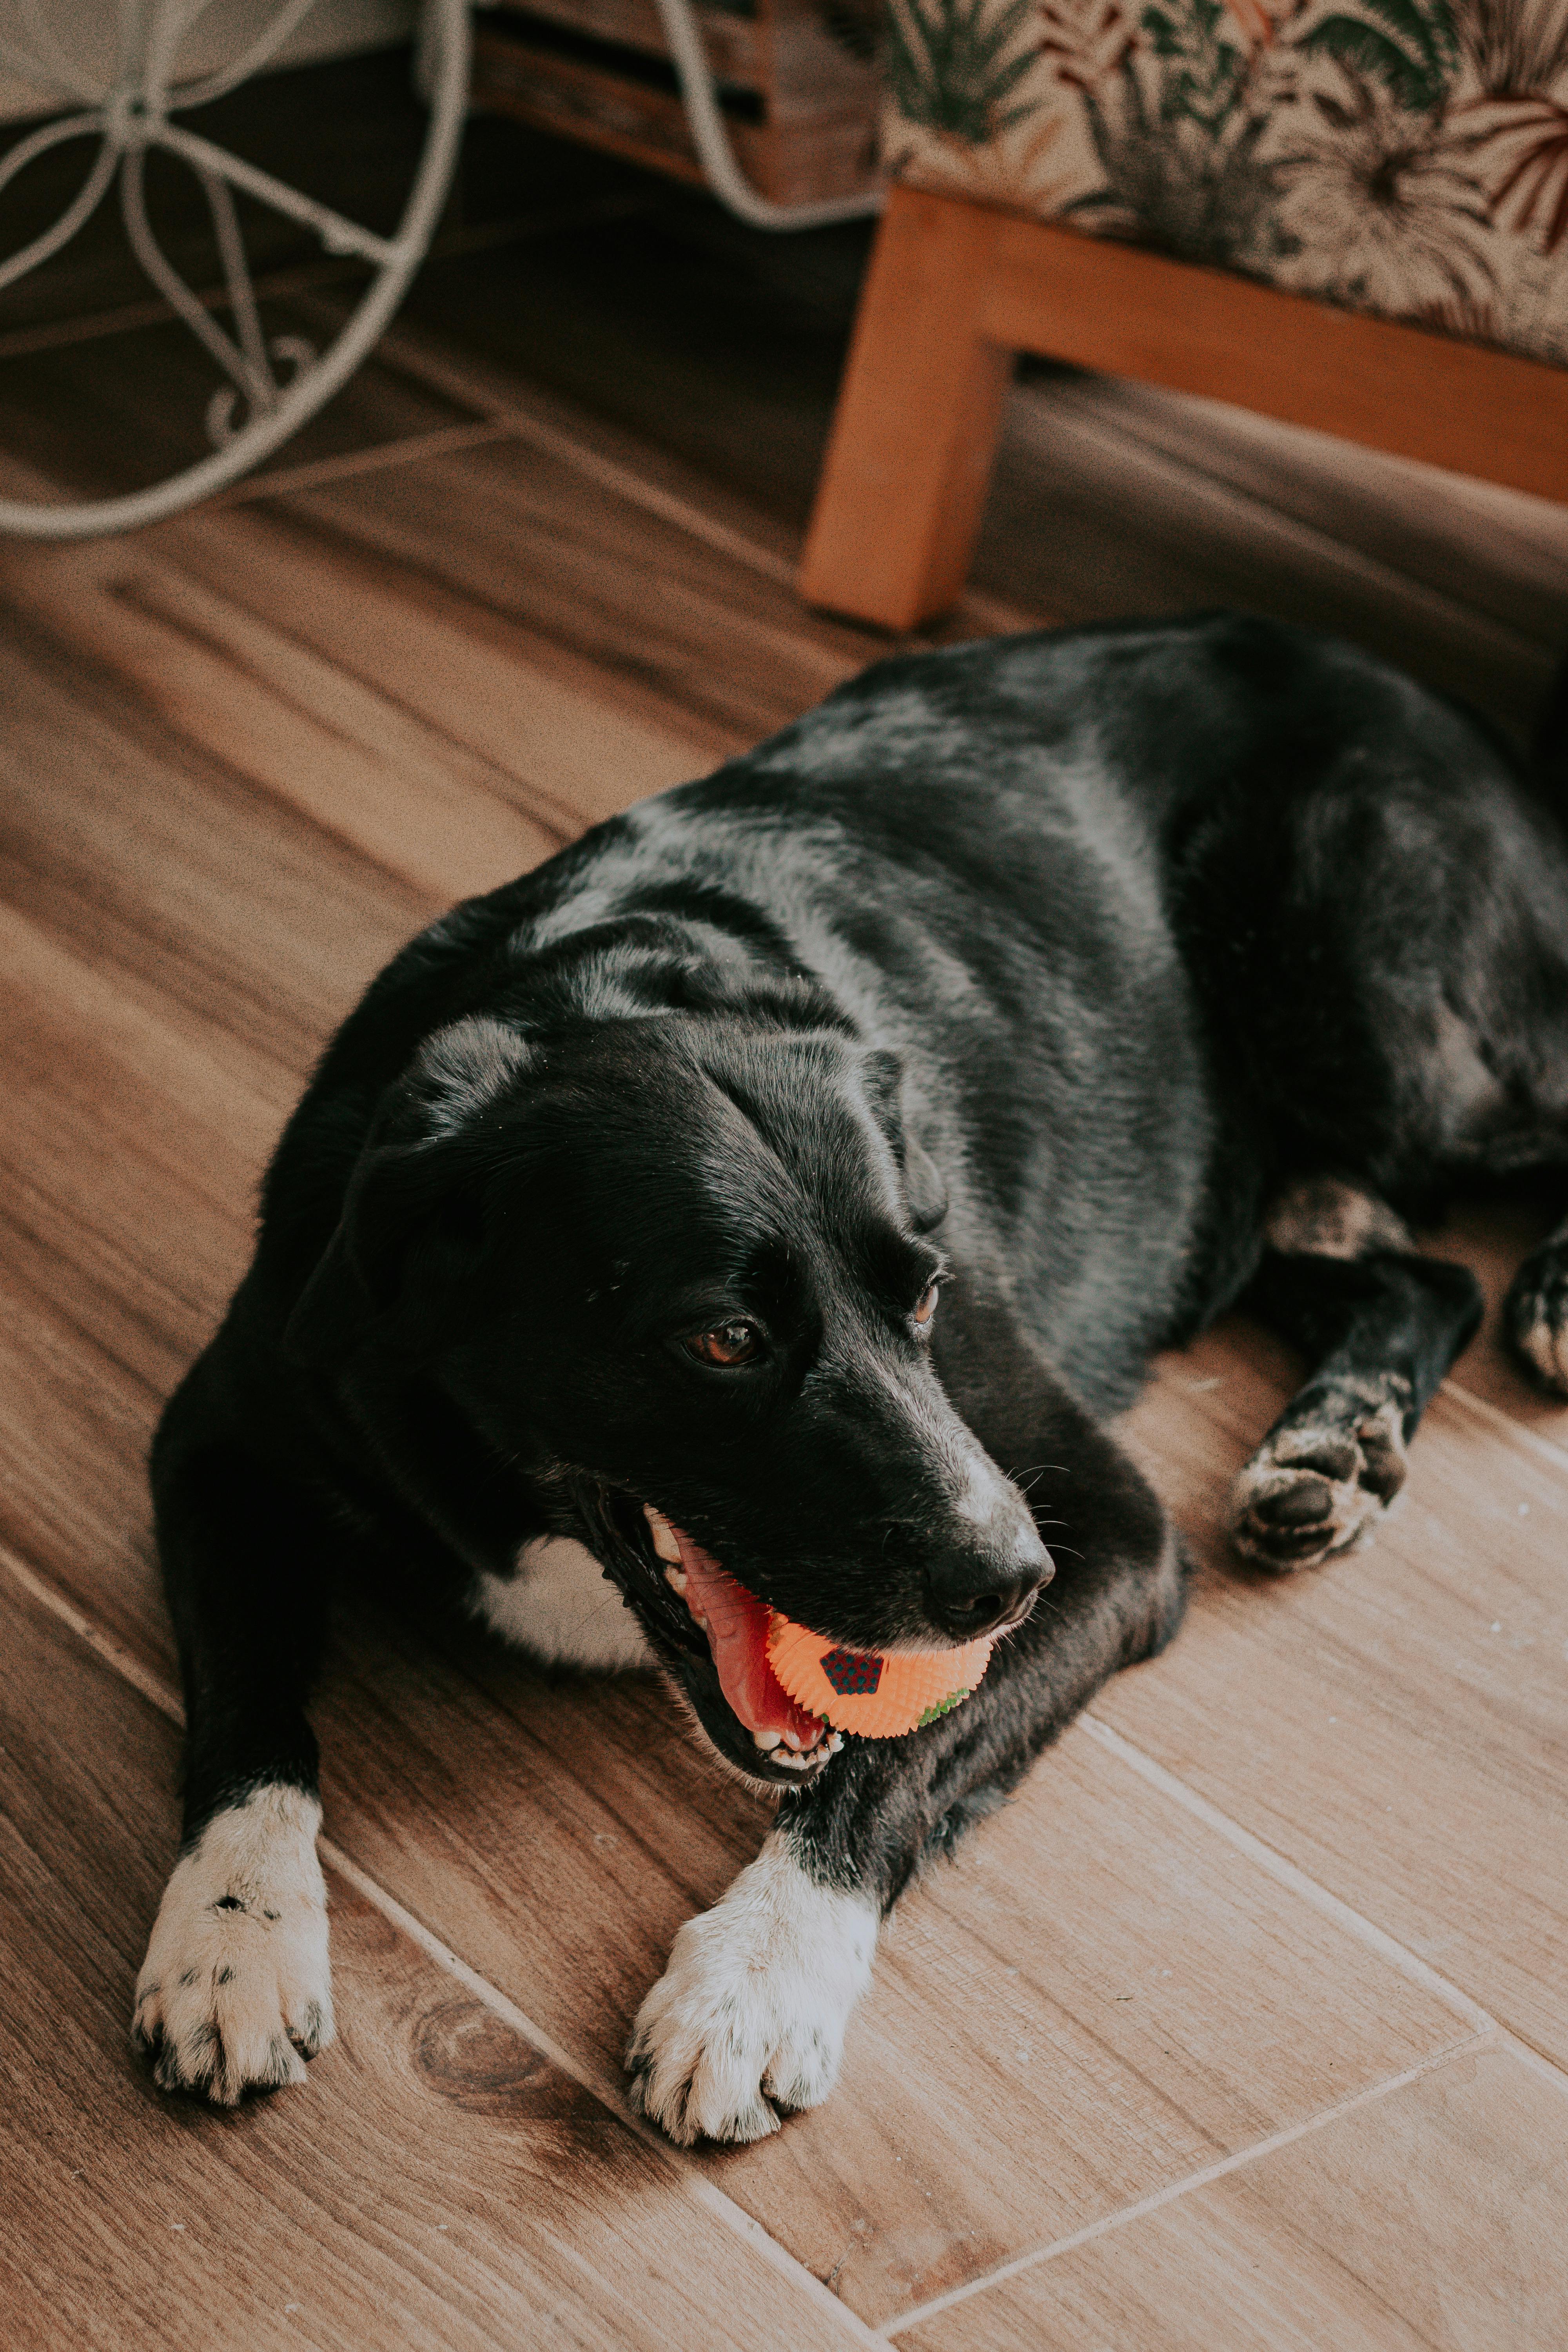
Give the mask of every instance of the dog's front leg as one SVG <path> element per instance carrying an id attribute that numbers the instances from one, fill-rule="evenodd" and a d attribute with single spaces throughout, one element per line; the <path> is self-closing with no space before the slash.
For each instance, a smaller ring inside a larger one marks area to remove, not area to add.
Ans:
<path id="1" fill-rule="evenodd" d="M 838 2075 L 848 2015 L 868 1982 L 882 1910 L 874 1884 L 847 1855 L 837 1870 L 827 1868 L 811 1833 L 808 1796 L 788 1798 L 757 1859 L 742 1870 L 719 1904 L 681 1927 L 666 1971 L 641 2006 L 627 2055 L 633 2101 L 675 2140 L 752 2141 L 778 2129 L 782 2111 L 810 2107 L 826 2098 Z M 842 1755 L 828 1769 L 853 1765 Z"/>
<path id="2" fill-rule="evenodd" d="M 303 1707 L 325 1618 L 328 1539 L 311 1507 L 279 1485 L 208 1419 L 206 1370 L 200 1364 L 165 1416 L 153 1463 L 161 1560 L 180 1648 L 187 1716 L 184 1834 L 181 1853 L 162 1901 L 136 1990 L 132 2032 L 163 2088 L 190 2090 L 231 2105 L 248 2089 L 270 2089 L 304 2079 L 304 2062 L 333 2037 L 325 1885 L 318 1857 L 317 1749 Z"/>
<path id="3" fill-rule="evenodd" d="M 1000 1645 L 975 1697 L 939 1721 L 895 1740 L 850 1740 L 807 1787 L 787 1793 L 762 1853 L 715 1906 L 679 1929 L 666 1972 L 641 2006 L 626 2056 L 634 2102 L 676 2140 L 751 2141 L 778 2129 L 782 2112 L 820 2104 L 837 2082 L 850 2011 L 868 1983 L 879 1924 L 925 1859 L 948 1850 L 967 1825 L 991 1810 L 1111 1673 L 1160 1649 L 1180 1623 L 1186 1581 L 1180 1545 L 1141 1474 L 1113 1439 L 1052 1384 L 1041 1424 L 1073 1473 L 1037 1505 L 1058 1546 L 1058 1573 L 1026 1623 Z"/>

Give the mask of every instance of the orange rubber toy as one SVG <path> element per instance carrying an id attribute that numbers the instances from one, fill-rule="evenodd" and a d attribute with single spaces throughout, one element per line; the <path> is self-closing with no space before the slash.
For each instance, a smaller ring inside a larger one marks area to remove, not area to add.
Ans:
<path id="1" fill-rule="evenodd" d="M 985 1673 L 993 1645 L 991 1637 L 941 1651 L 858 1654 L 836 1645 L 774 1612 L 768 1634 L 768 1658 L 781 1685 L 799 1706 L 839 1729 L 869 1738 L 897 1738 L 931 1721 L 968 1698 Z"/>

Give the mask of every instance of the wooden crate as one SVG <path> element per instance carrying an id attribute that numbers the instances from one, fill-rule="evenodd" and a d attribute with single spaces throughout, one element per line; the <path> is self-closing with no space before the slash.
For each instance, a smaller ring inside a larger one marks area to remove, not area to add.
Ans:
<path id="1" fill-rule="evenodd" d="M 715 0 L 697 13 L 737 161 L 761 194 L 781 205 L 859 194 L 876 187 L 875 142 L 881 85 L 871 54 L 875 17 L 866 0 Z M 703 179 L 654 0 L 506 0 L 474 17 L 473 105 L 589 142 L 691 182 Z"/>

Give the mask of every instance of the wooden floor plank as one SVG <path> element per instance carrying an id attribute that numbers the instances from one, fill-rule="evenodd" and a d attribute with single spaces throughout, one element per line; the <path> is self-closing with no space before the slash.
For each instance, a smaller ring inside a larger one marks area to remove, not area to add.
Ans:
<path id="1" fill-rule="evenodd" d="M 1371 1543 L 1321 1568 L 1282 1581 L 1241 1570 L 1222 1535 L 1230 1482 L 1290 1391 L 1290 1360 L 1260 1335 L 1233 1328 L 1170 1361 L 1125 1426 L 1205 1562 L 1187 1631 L 1164 1662 L 1157 1684 L 1124 1677 L 1098 1703 L 1104 1718 L 1220 1807 L 1443 1971 L 1534 2045 L 1568 2062 L 1568 1885 L 1562 1867 L 1568 1804 L 1568 1712 L 1563 1702 L 1563 1660 L 1568 1654 L 1568 1475 L 1529 1440 L 1439 1397 L 1415 1444 L 1405 1496 Z"/>
<path id="2" fill-rule="evenodd" d="M 502 883 L 555 852 L 579 825 L 542 820 L 520 805 L 512 781 L 352 679 L 290 633 L 257 620 L 227 594 L 211 590 L 169 563 L 132 558 L 112 577 L 98 563 L 89 584 L 77 580 L 68 565 L 49 566 L 33 582 L 33 595 L 63 634 L 73 635 L 153 709 L 169 730 L 209 760 L 227 762 L 262 801 L 276 800 L 440 906 L 461 893 Z M 519 700 L 527 700 L 530 682 L 520 666 Z"/>
<path id="3" fill-rule="evenodd" d="M 484 457 L 518 463 L 504 447 L 426 458 L 398 470 L 395 491 L 374 475 L 192 517 L 163 533 L 162 546 L 176 563 L 270 626 L 307 646 L 340 671 L 510 782 L 520 802 L 563 838 L 641 797 L 711 766 L 701 726 L 680 702 L 647 692 L 637 667 L 641 608 L 652 594 L 637 566 L 622 612 L 626 628 L 621 662 L 602 671 L 580 645 L 584 616 L 564 606 L 551 626 L 529 626 L 530 579 L 555 563 L 550 528 L 498 551 L 510 565 L 517 596 L 471 594 L 457 532 L 486 511 L 489 495 L 477 473 Z M 374 498 L 398 510 L 405 477 L 427 535 L 426 570 L 382 549 L 372 520 L 354 520 Z"/>
<path id="4" fill-rule="evenodd" d="M 787 2343 L 827 2351 L 852 2339 L 832 2313 L 698 2203 L 672 2161 L 635 2136 L 336 1877 L 331 1884 L 342 2032 L 297 2094 L 220 2115 L 158 2093 L 128 2049 L 127 2024 L 141 1947 L 174 1854 L 175 1737 L 168 1725 L 0 1570 L 0 2172 L 6 2183 L 6 2228 L 0 2235 L 0 2304 L 12 2352 L 39 2352 L 65 2342 L 118 2352 L 131 2340 L 173 2347 L 441 2347 L 546 2344 L 616 2352 L 626 2347 Z"/>
<path id="5" fill-rule="evenodd" d="M 791 586 L 607 490 L 541 446 L 500 442 L 234 509 L 180 526 L 177 541 L 190 562 L 216 565 L 248 597 L 263 593 L 256 571 L 262 564 L 277 609 L 297 612 L 300 572 L 316 572 L 326 593 L 317 640 L 349 672 L 397 679 L 399 690 L 491 759 L 516 759 L 529 697 L 506 691 L 506 663 L 521 646 L 640 731 L 680 745 L 691 774 L 796 717 L 863 665 L 872 649 L 865 636 L 805 614 Z M 616 806 L 655 785 L 617 775 L 618 746 L 602 740 L 548 750 L 586 793 L 612 791 Z M 422 656 L 413 666 L 369 624 L 390 593 L 404 613 L 397 635 L 405 646 L 416 625 Z M 238 572 L 220 551 L 251 530 L 271 539 Z M 444 648 L 453 634 L 469 645 L 461 677 L 442 681 Z M 587 800 L 585 817 L 609 813 Z"/>
<path id="6" fill-rule="evenodd" d="M 1083 2347 L 1158 2347 L 1165 2352 L 1543 2352 L 1568 2340 L 1568 2090 L 1542 2081 L 1509 2049 L 1496 2045 L 1461 2056 L 1252 2164 L 931 2317 L 894 2339 L 908 2352 L 1080 2352 Z"/>
<path id="7" fill-rule="evenodd" d="M 243 1081 L 260 1055 L 301 1076 L 379 964 L 429 916 L 432 898 L 384 871 L 289 803 L 260 792 L 236 764 L 174 725 L 91 646 L 92 612 L 48 626 L 13 595 L 6 604 L 0 662 L 7 714 L 7 756 L 0 773 L 0 893 L 28 924 L 179 1027 L 226 1039 Z"/>
<path id="8" fill-rule="evenodd" d="M 0 370 L 0 445 L 6 467 L 55 484 L 73 501 L 134 494 L 167 478 L 213 454 L 205 425 L 210 403 L 227 383 L 217 365 L 183 323 L 165 317 L 113 336 L 107 358 L 103 343 L 68 344 L 6 357 Z M 472 418 L 474 412 L 374 355 L 353 373 L 344 390 L 294 436 L 281 463 L 295 464 L 389 443 Z M 258 311 L 266 337 L 311 341 L 314 321 L 295 301 L 264 298 Z"/>

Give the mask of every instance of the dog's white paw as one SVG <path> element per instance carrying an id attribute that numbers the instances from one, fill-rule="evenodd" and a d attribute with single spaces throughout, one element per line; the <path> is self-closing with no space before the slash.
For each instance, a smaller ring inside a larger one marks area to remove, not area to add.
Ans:
<path id="1" fill-rule="evenodd" d="M 676 1938 L 668 1967 L 639 2011 L 626 2060 L 634 2102 L 675 2140 L 753 2141 L 779 2128 L 781 2112 L 814 2106 L 826 2097 L 837 2078 L 848 2015 L 869 1979 L 878 1930 L 877 1907 L 862 1896 L 818 1885 L 802 1868 L 777 1831 L 715 1908 L 686 1923 Z"/>
<path id="2" fill-rule="evenodd" d="M 325 1885 L 316 1851 L 321 1806 L 297 1789 L 268 1783 L 212 1819 L 194 1849 L 179 1862 L 165 1890 L 137 1987 L 132 2035 L 153 2062 L 156 2080 L 164 2089 L 199 2092 L 220 2105 L 234 2105 L 247 2089 L 270 2089 L 304 2080 L 304 2061 L 333 2039 Z"/>

